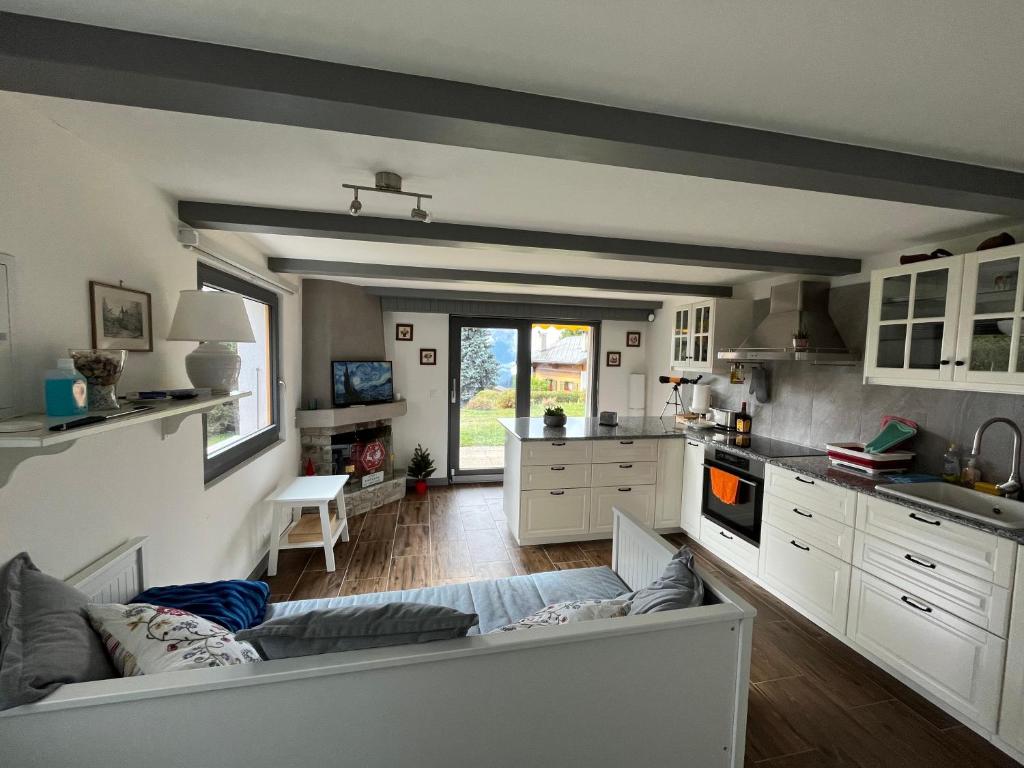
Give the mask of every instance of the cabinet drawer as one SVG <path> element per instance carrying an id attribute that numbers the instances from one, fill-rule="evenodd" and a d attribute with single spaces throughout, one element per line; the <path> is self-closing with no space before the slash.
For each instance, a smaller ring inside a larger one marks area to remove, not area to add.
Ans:
<path id="1" fill-rule="evenodd" d="M 766 495 L 763 516 L 765 521 L 813 546 L 817 549 L 848 563 L 851 562 L 854 538 L 854 529 L 828 516 L 795 504 L 785 499 L 771 495 Z"/>
<path id="2" fill-rule="evenodd" d="M 791 502 L 807 510 L 836 520 L 850 526 L 854 526 L 857 492 L 772 465 L 766 466 L 766 492 Z"/>
<path id="3" fill-rule="evenodd" d="M 658 449 L 659 441 L 655 439 L 637 440 L 601 440 L 593 441 L 593 463 L 631 462 L 656 462 L 658 458 Z"/>
<path id="4" fill-rule="evenodd" d="M 1012 541 L 923 512 L 919 512 L 872 496 L 859 494 L 856 528 L 923 556 L 930 561 L 943 564 L 1007 588 L 1011 586 L 1016 554 L 1016 544 Z"/>
<path id="5" fill-rule="evenodd" d="M 1009 619 L 1010 591 L 979 577 L 958 571 L 943 563 L 929 559 L 918 551 L 857 531 L 855 539 L 853 565 L 924 600 L 997 635 L 1005 638 Z"/>
<path id="6" fill-rule="evenodd" d="M 706 517 L 701 516 L 699 542 L 712 552 L 747 575 L 756 576 L 758 568 L 758 548 L 736 536 Z"/>
<path id="7" fill-rule="evenodd" d="M 525 491 L 521 493 L 521 532 L 524 537 L 535 537 L 541 535 L 556 536 L 574 534 L 586 534 L 589 530 L 589 517 L 591 489 L 587 488 L 565 489 Z"/>
<path id="8" fill-rule="evenodd" d="M 617 507 L 621 510 L 631 514 L 648 526 L 654 526 L 655 487 L 651 485 L 642 486 L 618 486 L 596 487 L 592 489 L 590 533 L 611 532 L 613 528 L 613 507 Z"/>
<path id="9" fill-rule="evenodd" d="M 526 466 L 522 467 L 521 490 L 542 490 L 566 488 L 588 488 L 591 484 L 591 464 L 557 464 L 548 466 Z"/>
<path id="10" fill-rule="evenodd" d="M 761 580 L 785 596 L 795 605 L 841 634 L 845 632 L 849 598 L 851 566 L 815 546 L 771 525 L 762 526 L 759 569 Z"/>
<path id="11" fill-rule="evenodd" d="M 542 465 L 582 464 L 591 462 L 592 441 L 583 440 L 555 440 L 551 441 L 523 441 L 522 456 L 522 462 L 523 466 Z"/>
<path id="12" fill-rule="evenodd" d="M 593 486 L 624 485 L 654 485 L 657 481 L 658 462 L 636 462 L 627 461 L 616 463 L 593 464 Z"/>
<path id="13" fill-rule="evenodd" d="M 995 730 L 1006 642 L 994 635 L 954 616 L 931 604 L 855 568 L 853 574 L 847 637 L 867 652 L 915 681 L 989 731 Z"/>

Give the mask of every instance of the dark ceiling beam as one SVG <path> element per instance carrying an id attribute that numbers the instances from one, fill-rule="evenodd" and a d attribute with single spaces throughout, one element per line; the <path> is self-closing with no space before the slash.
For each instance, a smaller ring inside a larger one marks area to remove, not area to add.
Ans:
<path id="1" fill-rule="evenodd" d="M 556 286 L 572 289 L 665 295 L 732 297 L 732 287 L 722 285 L 707 285 L 621 278 L 596 278 L 577 275 L 555 274 L 518 273 L 450 268 L 440 268 L 374 263 L 364 263 L 270 257 L 267 264 L 271 271 L 285 274 L 350 278 L 428 281 L 447 283 L 482 283 L 524 286 Z"/>
<path id="2" fill-rule="evenodd" d="M 1024 215 L 1024 174 L 877 149 L 463 83 L 9 13 L 0 13 L 0 89 L 82 100 L 199 114 L 488 150 L 1019 217 Z"/>
<path id="3" fill-rule="evenodd" d="M 408 219 L 360 216 L 346 214 L 184 201 L 179 201 L 178 210 L 180 220 L 194 228 L 261 234 L 268 234 L 462 248 L 484 248 L 517 252 L 561 253 L 607 259 L 676 265 L 832 276 L 859 273 L 861 260 L 853 259 L 654 241 L 438 222 L 426 224 Z"/>
<path id="4" fill-rule="evenodd" d="M 555 305 L 650 311 L 661 309 L 664 303 L 656 300 L 638 300 L 608 299 L 597 296 L 591 297 L 549 295 L 533 293 L 528 294 L 496 293 L 481 291 L 454 291 L 419 289 L 383 286 L 367 286 L 366 290 L 369 294 L 384 297 L 448 301 L 511 303 L 537 305 Z"/>

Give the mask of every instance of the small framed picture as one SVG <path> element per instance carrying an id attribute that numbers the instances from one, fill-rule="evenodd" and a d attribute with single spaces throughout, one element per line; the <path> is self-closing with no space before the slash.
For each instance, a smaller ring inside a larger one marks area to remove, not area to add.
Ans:
<path id="1" fill-rule="evenodd" d="M 436 349 L 420 348 L 420 365 L 436 365 Z"/>
<path id="2" fill-rule="evenodd" d="M 93 281 L 89 281 L 92 347 L 96 349 L 125 349 L 131 351 L 153 351 L 151 293 Z"/>
<path id="3" fill-rule="evenodd" d="M 606 355 L 606 367 L 621 367 L 621 352 L 617 351 L 609 351 Z"/>
<path id="4" fill-rule="evenodd" d="M 626 334 L 626 347 L 641 347 L 641 331 L 628 331 Z"/>
<path id="5" fill-rule="evenodd" d="M 414 327 L 412 324 L 398 323 L 396 325 L 396 332 L 395 339 L 398 341 L 413 341 L 413 335 Z"/>

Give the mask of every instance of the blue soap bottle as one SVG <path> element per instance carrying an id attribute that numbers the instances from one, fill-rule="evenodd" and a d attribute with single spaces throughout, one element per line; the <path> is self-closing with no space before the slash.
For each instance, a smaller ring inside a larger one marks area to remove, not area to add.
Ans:
<path id="1" fill-rule="evenodd" d="M 46 415 L 53 417 L 67 417 L 85 414 L 87 410 L 87 383 L 85 377 L 78 373 L 71 358 L 63 358 L 57 360 L 57 368 L 47 371 L 44 380 Z"/>

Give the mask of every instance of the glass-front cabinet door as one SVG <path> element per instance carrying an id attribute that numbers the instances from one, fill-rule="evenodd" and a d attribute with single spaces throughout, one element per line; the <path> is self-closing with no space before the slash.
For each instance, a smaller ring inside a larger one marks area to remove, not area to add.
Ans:
<path id="1" fill-rule="evenodd" d="M 671 368 L 680 369 L 686 368 L 690 359 L 690 327 L 691 307 L 678 307 L 673 314 L 672 347 L 672 355 Z"/>
<path id="2" fill-rule="evenodd" d="M 865 380 L 890 380 L 885 383 L 921 381 L 952 381 L 953 359 L 957 346 L 957 324 L 964 259 L 961 255 L 917 264 L 876 271 L 872 275 L 868 329 L 865 354 Z"/>
<path id="3" fill-rule="evenodd" d="M 995 249 L 991 252 L 979 252 L 965 256 L 958 340 L 953 371 L 954 381 L 988 384 L 1024 385 L 1024 345 L 1021 337 L 1024 332 L 1024 287 L 1020 279 L 1023 272 L 1024 247 Z"/>
<path id="4" fill-rule="evenodd" d="M 691 363 L 687 369 L 697 371 L 712 370 L 714 350 L 712 341 L 713 337 L 713 302 L 700 303 L 692 306 L 693 321 Z"/>

